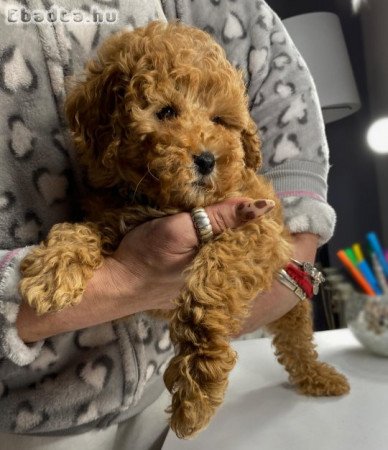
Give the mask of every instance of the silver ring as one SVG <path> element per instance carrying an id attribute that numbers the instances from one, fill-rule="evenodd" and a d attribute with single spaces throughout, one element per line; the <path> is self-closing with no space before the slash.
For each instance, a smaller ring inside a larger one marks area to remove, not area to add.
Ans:
<path id="1" fill-rule="evenodd" d="M 193 222 L 194 226 L 196 230 L 200 243 L 205 243 L 209 241 L 213 238 L 213 232 L 211 224 L 208 216 L 204 208 L 199 207 L 195 208 L 191 211 L 191 215 Z"/>

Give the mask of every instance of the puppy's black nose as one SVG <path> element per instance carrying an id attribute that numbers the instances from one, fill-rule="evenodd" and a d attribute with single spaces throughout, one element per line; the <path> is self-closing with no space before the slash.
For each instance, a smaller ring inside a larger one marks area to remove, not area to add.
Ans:
<path id="1" fill-rule="evenodd" d="M 209 151 L 206 151 L 197 156 L 195 155 L 192 157 L 194 158 L 194 162 L 197 167 L 198 172 L 203 175 L 207 175 L 211 173 L 212 172 L 215 165 L 215 158 L 213 154 Z"/>

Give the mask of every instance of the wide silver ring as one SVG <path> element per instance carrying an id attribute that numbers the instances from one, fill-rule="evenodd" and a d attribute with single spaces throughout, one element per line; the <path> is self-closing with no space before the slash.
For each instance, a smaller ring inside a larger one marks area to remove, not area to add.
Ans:
<path id="1" fill-rule="evenodd" d="M 191 211 L 191 215 L 193 222 L 194 226 L 196 230 L 200 243 L 205 243 L 209 241 L 213 238 L 213 232 L 211 224 L 208 216 L 204 208 L 199 207 L 195 208 Z"/>

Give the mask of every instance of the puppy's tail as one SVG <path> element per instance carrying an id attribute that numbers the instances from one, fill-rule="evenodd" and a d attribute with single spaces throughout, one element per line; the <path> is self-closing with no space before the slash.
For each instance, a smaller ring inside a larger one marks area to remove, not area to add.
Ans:
<path id="1" fill-rule="evenodd" d="M 192 291 L 184 290 L 178 300 L 178 305 L 170 325 L 170 335 L 178 354 L 172 359 L 164 374 L 164 380 L 167 388 L 172 394 L 172 403 L 167 412 L 171 413 L 170 426 L 179 438 L 187 438 L 192 437 L 206 427 L 219 406 L 223 401 L 228 382 L 228 375 L 236 363 L 236 352 L 229 346 L 228 339 L 230 331 L 228 326 L 230 319 L 226 313 L 219 308 L 201 303 L 196 300 Z"/>

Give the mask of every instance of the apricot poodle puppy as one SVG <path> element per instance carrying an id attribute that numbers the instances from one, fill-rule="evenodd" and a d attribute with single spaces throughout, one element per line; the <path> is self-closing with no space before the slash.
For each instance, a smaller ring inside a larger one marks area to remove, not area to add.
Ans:
<path id="1" fill-rule="evenodd" d="M 277 271 L 288 262 L 291 252 L 290 238 L 283 224 L 280 204 L 270 184 L 256 173 L 261 164 L 260 145 L 255 124 L 250 117 L 243 77 L 227 60 L 221 47 L 204 32 L 184 25 L 154 22 L 143 28 L 113 35 L 101 47 L 97 58 L 88 63 L 84 79 L 74 86 L 67 100 L 66 110 L 80 163 L 92 188 L 85 204 L 87 222 L 58 224 L 53 227 L 45 241 L 26 257 L 22 265 L 21 294 L 39 314 L 59 310 L 79 302 L 88 280 L 103 263 L 104 257 L 115 250 L 126 232 L 140 223 L 153 218 L 206 206 L 233 196 L 273 199 L 276 207 L 264 217 L 247 223 L 237 230 L 228 230 L 201 247 L 186 273 L 185 286 L 176 302 L 176 308 L 169 314 L 171 338 L 177 350 L 164 375 L 166 386 L 172 394 L 170 425 L 179 437 L 191 437 L 205 427 L 223 400 L 230 372 L 235 365 L 236 355 L 229 342 L 232 335 L 238 332 L 251 303 L 258 293 L 270 289 Z M 346 379 L 331 367 L 318 361 L 314 347 L 309 303 L 303 301 L 284 317 L 268 327 L 273 334 L 278 360 L 289 372 L 291 380 L 301 393 L 318 396 L 345 394 L 349 389 Z"/>

